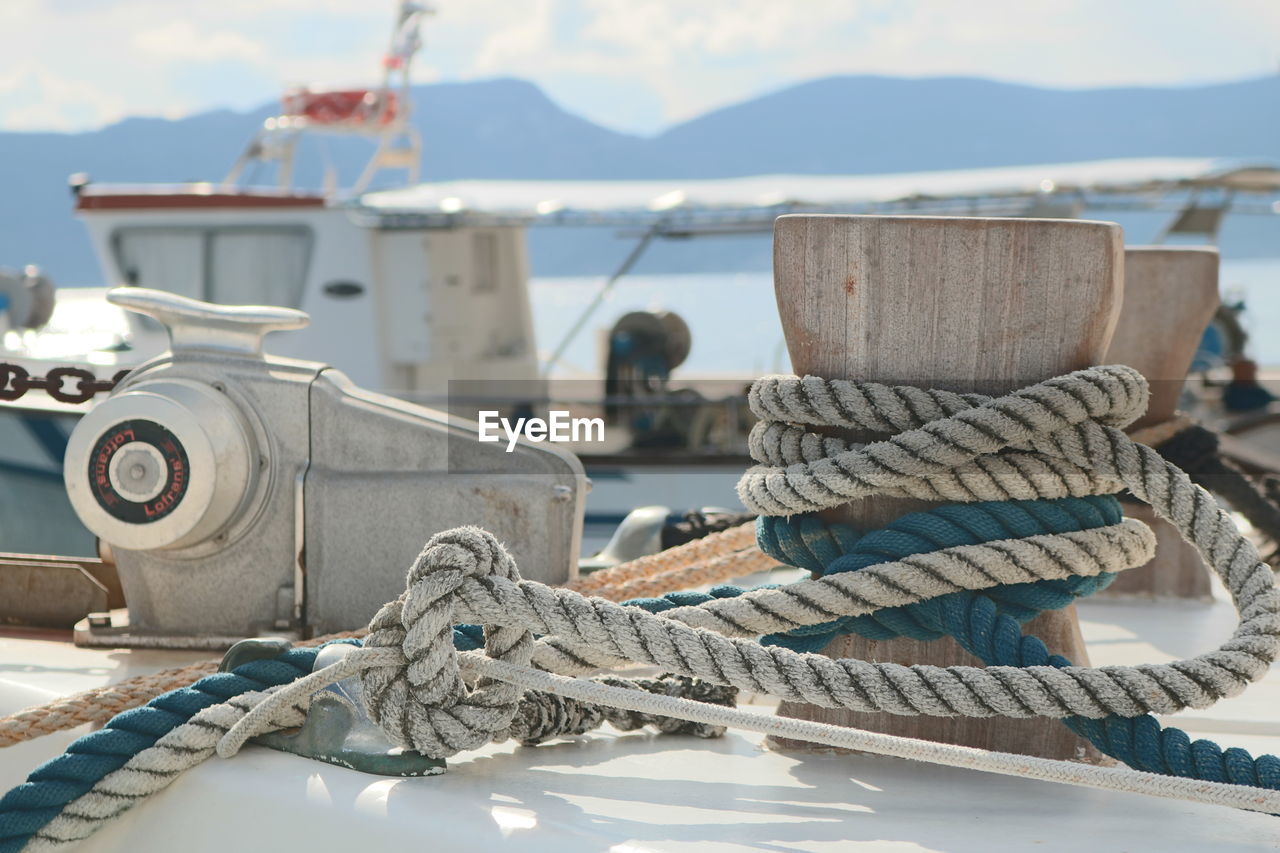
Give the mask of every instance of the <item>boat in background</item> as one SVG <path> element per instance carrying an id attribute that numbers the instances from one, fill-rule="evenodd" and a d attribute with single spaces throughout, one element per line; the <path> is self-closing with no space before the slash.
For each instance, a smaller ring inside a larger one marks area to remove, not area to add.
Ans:
<path id="1" fill-rule="evenodd" d="M 746 438 L 751 422 L 744 395 L 750 372 L 709 377 L 679 368 L 690 347 L 689 326 L 669 312 L 621 318 L 603 333 L 590 379 L 563 369 L 565 350 L 591 327 L 596 311 L 657 241 L 769 232 L 777 215 L 802 212 L 1077 217 L 1085 210 L 1157 210 L 1173 214 L 1161 237 L 1213 240 L 1226 215 L 1275 214 L 1280 196 L 1280 167 L 1204 158 L 1154 158 L 869 176 L 772 175 L 710 180 L 588 181 L 460 181 L 416 183 L 422 147 L 410 121 L 410 79 L 425 7 L 399 3 L 380 84 L 373 88 L 289 90 L 221 182 L 168 185 L 112 185 L 73 175 L 74 202 L 106 282 L 162 290 L 212 303 L 276 305 L 303 310 L 312 318 L 309 328 L 271 341 L 273 352 L 338 365 L 359 385 L 475 420 L 486 409 L 514 416 L 557 409 L 576 417 L 608 419 L 607 440 L 569 444 L 582 459 L 595 486 L 588 508 L 587 550 L 598 547 L 632 507 L 647 505 L 738 507 L 733 485 L 746 460 Z M 15 367 L 0 376 L 0 399 L 15 400 L 19 370 L 36 377 L 60 366 L 89 371 L 101 382 L 163 351 L 168 341 L 156 323 L 107 304 L 97 288 L 61 291 L 47 325 L 5 333 L 0 360 Z M 635 235 L 632 250 L 555 343 L 535 340 L 526 238 L 530 229 L 589 226 Z M 92 404 L 62 405 L 36 389 L 17 406 L 0 405 L 0 477 L 12 477 L 9 495 L 43 479 L 56 483 L 70 424 Z M 367 139 L 374 151 L 354 187 L 309 190 L 293 187 L 295 156 L 302 137 L 329 134 Z M 22 520 L 0 526 L 0 548 L 45 551 L 43 526 Z M 52 528 L 76 525 L 66 506 L 55 501 L 41 512 Z M 403 172 L 404 187 L 371 190 L 375 177 Z M 7 501 L 8 519 L 19 519 L 20 502 Z"/>

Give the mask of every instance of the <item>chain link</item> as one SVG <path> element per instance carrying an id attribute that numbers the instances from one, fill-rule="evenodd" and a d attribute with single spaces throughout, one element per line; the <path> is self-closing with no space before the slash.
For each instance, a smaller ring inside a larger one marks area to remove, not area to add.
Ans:
<path id="1" fill-rule="evenodd" d="M 45 376 L 33 376 L 22 366 L 11 363 L 0 362 L 0 401 L 15 401 L 32 389 L 42 389 L 53 399 L 63 403 L 76 404 L 87 402 L 99 393 L 110 392 L 128 373 L 128 369 L 120 370 L 110 380 L 99 380 L 94 373 L 84 368 L 70 367 L 57 367 L 49 370 Z M 74 391 L 64 390 L 63 386 L 69 380 L 74 381 Z"/>

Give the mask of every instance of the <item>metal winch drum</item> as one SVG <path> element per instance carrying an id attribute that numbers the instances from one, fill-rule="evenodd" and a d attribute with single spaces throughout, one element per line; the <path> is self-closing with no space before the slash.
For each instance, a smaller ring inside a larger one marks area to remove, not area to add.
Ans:
<path id="1" fill-rule="evenodd" d="M 527 577 L 560 583 L 573 573 L 580 541 L 585 475 L 576 457 L 551 445 L 519 444 L 511 454 L 499 445 L 478 442 L 476 424 L 355 387 L 342 373 L 322 364 L 263 355 L 262 340 L 268 332 L 302 327 L 309 320 L 303 312 L 283 308 L 215 306 L 160 291 L 120 287 L 109 294 L 110 301 L 159 320 L 170 329 L 171 350 L 132 371 L 108 398 L 83 417 L 70 437 L 63 469 L 68 496 L 84 525 L 111 546 L 124 590 L 128 619 L 96 615 L 77 626 L 77 641 L 86 644 L 219 648 L 241 637 L 269 634 L 303 637 L 362 627 L 384 602 L 402 593 L 408 567 L 431 534 L 466 523 L 486 527 L 507 544 Z"/>

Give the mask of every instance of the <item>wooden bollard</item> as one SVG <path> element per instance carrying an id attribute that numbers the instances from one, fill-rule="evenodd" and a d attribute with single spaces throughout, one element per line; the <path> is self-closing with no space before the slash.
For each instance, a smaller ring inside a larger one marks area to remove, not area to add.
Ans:
<path id="1" fill-rule="evenodd" d="M 1121 305 L 1123 237 L 1120 227 L 1110 223 L 1034 219 L 786 215 L 775 224 L 774 271 L 776 296 L 794 373 L 995 394 L 999 394 L 1102 361 Z M 907 716 L 829 709 L 785 701 L 778 712 L 782 715 L 924 739 L 1054 758 L 1098 758 L 1098 754 L 1056 720 Z M 825 654 L 900 664 L 983 665 L 948 637 L 928 643 L 905 639 L 875 641 L 849 635 L 831 642 Z M 1073 606 L 1039 615 L 1026 628 L 1076 664 L 1089 663 Z M 874 497 L 825 512 L 826 519 L 850 522 L 863 529 L 879 527 L 901 515 L 935 505 L 919 501 Z M 855 440 L 882 440 L 885 435 L 852 435 Z M 804 745 L 779 741 L 783 748 Z"/>
<path id="2" fill-rule="evenodd" d="M 1174 416 L 1188 370 L 1205 329 L 1218 305 L 1218 251 L 1211 248 L 1174 248 L 1151 246 L 1127 248 L 1125 255 L 1125 285 L 1121 314 L 1105 360 L 1110 364 L 1126 364 L 1140 371 L 1150 382 L 1151 395 L 1147 413 L 1131 427 L 1131 431 L 1160 424 Z M 1157 555 L 1144 566 L 1121 573 L 1101 595 L 1111 597 L 1139 597 L 1211 600 L 1210 574 L 1201 557 L 1169 523 L 1157 518 L 1146 504 L 1126 504 L 1126 515 L 1147 523 L 1157 536 Z"/>

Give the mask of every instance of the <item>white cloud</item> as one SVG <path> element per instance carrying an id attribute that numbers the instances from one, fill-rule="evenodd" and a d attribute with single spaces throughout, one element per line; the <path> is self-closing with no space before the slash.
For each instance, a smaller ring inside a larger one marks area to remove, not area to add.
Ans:
<path id="1" fill-rule="evenodd" d="M 523 63 L 548 54 L 553 48 L 551 25 L 552 0 L 529 0 L 524 7 L 520 20 L 497 25 L 491 34 L 484 38 L 471 64 L 472 70 L 482 73 L 502 73 L 515 62 Z M 469 15 L 475 16 L 480 10 L 473 6 L 467 10 Z M 494 17 L 495 23 L 503 18 Z"/>
<path id="2" fill-rule="evenodd" d="M 88 125 L 117 120 L 127 115 L 127 101 L 123 96 L 88 82 L 59 76 L 44 68 L 24 65 L 0 76 L 0 111 L 6 129 L 21 130 L 76 130 Z"/>
<path id="3" fill-rule="evenodd" d="M 317 81 L 328 84 L 373 79 L 391 17 L 390 3 L 381 15 L 370 14 L 370 0 L 220 0 L 216 3 L 176 2 L 169 0 L 4 0 L 0 5 L 0 45 L 9 89 L 0 88 L 0 129 L 89 129 L 128 115 L 175 116 L 220 106 L 249 107 L 271 100 L 287 83 Z M 333 50 L 318 49 L 312 35 L 317 27 L 329 33 L 319 41 Z"/>
<path id="4" fill-rule="evenodd" d="M 210 32 L 201 32 L 189 21 L 177 20 L 161 26 L 142 30 L 134 34 L 131 40 L 132 47 L 143 56 L 161 60 L 204 61 L 226 59 L 236 59 L 255 62 L 266 56 L 267 50 L 263 44 L 232 31 L 225 30 Z"/>

